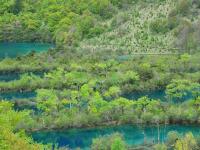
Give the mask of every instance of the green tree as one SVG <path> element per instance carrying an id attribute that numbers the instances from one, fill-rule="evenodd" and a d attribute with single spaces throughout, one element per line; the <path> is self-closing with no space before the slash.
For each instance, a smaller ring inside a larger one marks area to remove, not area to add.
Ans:
<path id="1" fill-rule="evenodd" d="M 104 93 L 104 96 L 108 99 L 114 99 L 118 97 L 119 97 L 119 96 L 121 92 L 120 88 L 116 86 L 113 86 L 109 88 L 107 92 Z"/>
<path id="2" fill-rule="evenodd" d="M 177 140 L 175 146 L 175 150 L 193 150 L 197 149 L 197 143 L 192 133 L 188 133 L 181 139 Z"/>
<path id="3" fill-rule="evenodd" d="M 37 108 L 48 114 L 53 113 L 59 112 L 62 107 L 62 101 L 60 100 L 59 99 L 55 91 L 53 90 L 40 89 L 38 90 L 37 91 L 37 95 L 36 99 L 37 103 Z"/>
<path id="4" fill-rule="evenodd" d="M 157 145 L 153 146 L 153 150 L 167 150 L 167 146 L 164 144 L 155 144 Z"/>
<path id="5" fill-rule="evenodd" d="M 122 135 L 118 134 L 120 133 L 115 133 L 113 134 L 112 134 L 108 136 L 98 137 L 100 138 L 93 139 L 91 147 L 92 150 L 127 150 L 127 146 L 124 140 L 123 139 Z"/>
<path id="6" fill-rule="evenodd" d="M 120 136 L 118 137 L 117 137 L 114 139 L 112 144 L 111 145 L 111 150 L 127 150 L 127 148 L 126 144 L 122 139 Z"/>
<path id="7" fill-rule="evenodd" d="M 166 90 L 166 94 L 169 100 L 173 100 L 174 99 L 178 102 L 179 102 L 185 98 L 187 96 L 188 96 L 189 93 L 191 88 L 191 82 L 187 80 L 172 80 L 170 84 L 168 86 L 167 84 Z"/>
<path id="8" fill-rule="evenodd" d="M 190 55 L 186 53 L 180 56 L 180 61 L 183 65 L 185 71 L 189 66 L 189 63 L 191 59 L 191 55 Z"/>
<path id="9" fill-rule="evenodd" d="M 9 102 L 0 101 L 0 132 L 1 130 L 0 137 L 0 149 L 3 150 L 14 150 L 12 149 L 19 150 L 28 150 L 26 149 L 32 150 L 36 150 L 51 149 L 41 144 L 36 144 L 38 143 L 33 142 L 33 140 L 26 135 L 22 129 L 24 130 L 25 128 L 24 124 L 28 125 L 32 120 L 30 117 L 30 112 L 26 111 L 14 111 L 12 107 L 13 107 L 13 104 Z"/>
<path id="10" fill-rule="evenodd" d="M 14 0 L 11 2 L 13 2 L 11 6 L 10 5 L 11 9 L 10 7 L 11 13 L 18 14 L 23 8 L 23 0 Z"/>

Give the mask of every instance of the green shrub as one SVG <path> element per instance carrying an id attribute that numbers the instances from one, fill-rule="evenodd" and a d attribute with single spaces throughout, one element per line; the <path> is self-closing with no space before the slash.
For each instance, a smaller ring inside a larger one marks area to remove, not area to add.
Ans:
<path id="1" fill-rule="evenodd" d="M 179 0 L 177 5 L 176 10 L 178 14 L 186 15 L 190 10 L 190 8 L 192 4 L 192 0 Z"/>
<path id="2" fill-rule="evenodd" d="M 99 35 L 105 31 L 105 27 L 100 25 L 98 25 L 90 29 L 88 34 L 87 37 L 87 38 L 91 38 Z"/>
<path id="3" fill-rule="evenodd" d="M 155 33 L 165 33 L 169 31 L 169 24 L 167 19 L 158 19 L 150 23 L 150 30 Z"/>
<path id="4" fill-rule="evenodd" d="M 91 147 L 92 150 L 127 150 L 127 146 L 121 135 L 118 133 L 114 133 L 114 134 L 107 136 L 100 137 L 95 139 L 93 139 Z"/>
<path id="5" fill-rule="evenodd" d="M 193 4 L 194 4 L 198 7 L 196 8 L 200 8 L 200 1 L 198 0 L 193 0 Z"/>
<path id="6" fill-rule="evenodd" d="M 178 17 L 176 16 L 171 16 L 173 17 L 168 17 L 168 29 L 171 30 L 177 27 L 180 23 L 180 21 Z"/>
<path id="7" fill-rule="evenodd" d="M 167 136 L 166 144 L 169 146 L 174 145 L 177 139 L 179 139 L 179 136 L 177 132 L 173 131 L 172 131 L 168 133 Z"/>
<path id="8" fill-rule="evenodd" d="M 112 22 L 111 23 L 112 28 L 113 27 L 117 27 L 123 24 L 127 21 L 128 21 L 129 17 L 128 18 L 128 14 L 123 14 L 125 13 L 121 14 L 120 14 L 113 18 Z"/>
<path id="9" fill-rule="evenodd" d="M 152 148 L 155 150 L 167 150 L 167 146 L 164 144 L 157 144 Z"/>

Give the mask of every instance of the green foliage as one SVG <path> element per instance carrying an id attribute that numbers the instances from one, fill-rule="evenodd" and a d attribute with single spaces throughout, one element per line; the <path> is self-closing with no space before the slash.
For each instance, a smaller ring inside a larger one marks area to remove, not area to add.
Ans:
<path id="1" fill-rule="evenodd" d="M 53 113 L 55 111 L 59 111 L 60 108 L 62 104 L 60 100 L 58 98 L 55 92 L 56 91 L 51 90 L 39 89 L 41 90 L 37 90 L 37 96 L 36 101 L 37 99 L 37 105 L 38 109 L 43 111 L 47 113 Z"/>
<path id="2" fill-rule="evenodd" d="M 103 95 L 109 99 L 112 98 L 110 99 L 115 98 L 119 96 L 121 91 L 119 87 L 113 86 L 114 87 L 110 87 L 109 90 Z"/>
<path id="3" fill-rule="evenodd" d="M 31 112 L 26 111 L 18 112 L 13 110 L 12 107 L 13 105 L 10 103 L 1 101 L 0 104 L 0 131 L 1 129 L 0 138 L 0 149 L 5 150 L 11 150 L 16 149 L 25 150 L 29 149 L 30 150 L 36 150 L 51 149 L 47 147 L 40 144 L 34 143 L 32 139 L 26 136 L 24 132 L 22 131 L 16 130 L 19 128 L 23 128 L 26 123 L 26 125 L 30 124 L 31 120 L 29 114 Z"/>
<path id="4" fill-rule="evenodd" d="M 169 98 L 170 99 L 172 100 L 174 98 L 178 100 L 179 100 L 183 99 L 186 95 L 187 97 L 189 90 L 190 92 L 190 85 L 191 85 L 190 81 L 184 80 L 174 80 L 171 82 L 172 83 L 168 85 L 166 91 L 166 93 Z"/>
<path id="5" fill-rule="evenodd" d="M 196 141 L 192 133 L 188 133 L 185 135 L 186 136 L 176 141 L 175 148 L 175 150 L 194 150 L 198 148 L 197 145 Z"/>
<path id="6" fill-rule="evenodd" d="M 152 31 L 153 32 L 158 33 L 162 33 L 163 34 L 169 31 L 169 27 L 168 20 L 166 19 L 158 19 L 153 22 L 151 22 L 150 27 L 150 28 Z"/>
<path id="7" fill-rule="evenodd" d="M 154 150 L 167 150 L 167 146 L 164 144 L 157 144 L 154 146 Z"/>
<path id="8" fill-rule="evenodd" d="M 83 38 L 87 38 L 95 36 L 100 34 L 106 29 L 100 25 L 98 18 L 104 19 L 109 18 L 116 12 L 115 3 L 113 3 L 109 0 L 93 0 L 85 1 L 85 0 L 78 2 L 72 0 L 64 2 L 56 1 L 37 1 L 13 0 L 8 0 L 10 1 L 1 2 L 1 6 L 0 13 L 1 14 L 0 21 L 1 30 L 0 31 L 0 41 L 37 41 L 50 42 L 55 41 L 60 47 L 63 44 L 74 45 Z"/>
<path id="9" fill-rule="evenodd" d="M 194 18 L 185 21 L 182 28 L 180 15 L 187 18 L 190 14 L 191 5 L 190 1 L 183 0 L 179 1 L 174 13 L 168 14 L 173 8 L 175 2 L 162 0 L 137 2 L 129 0 L 91 0 L 87 1 L 83 0 L 79 1 L 72 0 L 66 1 L 16 1 L 11 1 L 0 2 L 0 41 L 41 41 L 48 42 L 55 41 L 59 47 L 71 46 L 71 49 L 62 49 L 56 52 L 52 51 L 44 54 L 38 55 L 20 57 L 16 59 L 11 59 L 7 58 L 0 62 L 0 71 L 5 73 L 12 72 L 19 72 L 46 71 L 44 77 L 39 77 L 32 74 L 23 74 L 20 79 L 8 82 L 0 82 L 0 86 L 1 92 L 16 91 L 26 91 L 37 90 L 37 97 L 32 99 L 34 104 L 39 112 L 13 111 L 11 103 L 4 102 L 0 102 L 0 149 L 20 149 L 25 150 L 48 149 L 48 147 L 35 143 L 29 138 L 19 129 L 32 130 L 30 129 L 85 127 L 91 127 L 108 124 L 139 123 L 153 124 L 168 123 L 199 123 L 200 89 L 199 83 L 200 79 L 199 74 L 199 54 L 186 53 L 179 56 L 155 56 L 157 57 L 143 56 L 136 57 L 122 61 L 117 60 L 118 55 L 128 55 L 134 52 L 154 52 L 158 53 L 174 47 L 174 34 L 184 38 L 181 33 L 188 30 L 186 40 L 183 40 L 183 49 L 194 50 L 196 52 L 198 45 L 198 25 L 192 21 Z M 136 101 L 120 97 L 123 93 L 147 90 L 162 89 L 166 87 L 167 99 L 174 99 L 181 102 L 186 96 L 193 95 L 193 99 L 183 103 L 175 104 L 150 99 L 147 97 L 140 98 Z M 180 150 L 184 148 L 189 150 L 196 148 L 196 142 L 191 134 L 187 134 L 184 138 L 180 138 L 176 133 L 172 132 L 168 136 L 166 144 L 158 144 L 152 147 L 156 150 L 165 150 L 168 148 L 174 148 Z M 128 149 L 121 135 L 115 134 L 113 135 L 95 139 L 90 149 L 120 150 L 124 150 Z M 125 10 L 130 3 L 134 3 L 129 9 Z M 103 54 L 102 50 L 109 51 Z M 124 11 L 118 11 L 124 7 Z M 77 49 L 72 46 L 76 45 Z M 110 57 L 115 58 L 111 60 Z"/>
<path id="10" fill-rule="evenodd" d="M 185 15 L 189 12 L 190 8 L 192 5 L 192 0 L 179 0 L 178 3 L 177 7 L 176 8 L 177 13 L 184 15 Z"/>
<path id="11" fill-rule="evenodd" d="M 181 56 L 180 61 L 185 64 L 186 62 L 187 64 L 190 60 L 191 56 L 188 54 L 184 54 L 182 55 Z"/>
<path id="12" fill-rule="evenodd" d="M 112 23 L 111 24 L 113 28 L 118 27 L 121 25 L 122 25 L 126 22 L 127 22 L 129 18 L 128 14 L 120 14 L 116 16 L 112 19 Z"/>
<path id="13" fill-rule="evenodd" d="M 29 73 L 22 75 L 20 79 L 7 82 L 0 81 L 0 92 L 17 91 L 29 91 L 36 90 L 38 97 L 31 99 L 38 110 L 31 113 L 27 111 L 17 112 L 13 110 L 11 103 L 0 103 L 0 128 L 4 129 L 0 137 L 0 149 L 13 149 L 13 143 L 19 140 L 19 149 L 39 149 L 44 146 L 35 143 L 18 129 L 45 129 L 83 127 L 91 127 L 103 125 L 128 123 L 135 124 L 139 123 L 144 124 L 185 123 L 199 123 L 200 109 L 199 111 L 200 102 L 199 98 L 200 92 L 199 54 L 197 50 L 199 43 L 198 23 L 194 23 L 195 18 L 191 13 L 191 1 L 187 0 L 176 1 L 156 0 L 137 1 L 127 0 L 78 0 L 58 1 L 54 0 L 18 1 L 11 0 L 0 3 L 0 41 L 32 41 L 55 42 L 60 49 L 53 50 L 43 54 L 37 54 L 24 56 L 13 59 L 6 58 L 0 62 L 0 72 L 5 74 L 15 72 L 20 73 L 37 71 L 46 72 L 42 78 Z M 166 88 L 167 100 L 175 100 L 180 102 L 192 94 L 192 100 L 176 104 L 142 97 L 136 100 L 131 100 L 121 97 L 125 94 L 131 92 L 159 90 Z M 127 146 L 119 134 L 93 140 L 92 149 L 126 150 Z M 172 145 L 178 150 L 183 146 L 187 148 L 195 147 L 194 139 L 191 135 L 181 138 L 175 133 L 169 133 L 166 145 L 162 144 L 155 145 L 153 148 L 157 150 L 165 150 Z M 184 53 L 180 55 L 163 55 L 143 56 L 147 53 L 162 53 L 172 52 L 177 41 L 177 45 Z M 184 49 L 195 51 L 195 55 L 189 52 L 185 53 Z M 119 56 L 125 57 L 125 60 L 118 60 Z M 140 55 L 131 56 L 136 53 Z"/>
<path id="14" fill-rule="evenodd" d="M 173 131 L 172 131 L 168 133 L 167 136 L 166 144 L 170 147 L 170 146 L 174 145 L 177 140 L 178 138 L 179 140 L 179 136 L 177 132 Z"/>
<path id="15" fill-rule="evenodd" d="M 118 137 L 114 139 L 112 144 L 111 145 L 111 150 L 127 150 L 127 147 L 125 142 L 119 137 Z"/>
<path id="16" fill-rule="evenodd" d="M 121 135 L 117 133 L 114 133 L 114 134 L 107 136 L 102 137 L 94 139 L 93 140 L 91 147 L 92 150 L 127 150 L 127 146 L 123 139 Z"/>

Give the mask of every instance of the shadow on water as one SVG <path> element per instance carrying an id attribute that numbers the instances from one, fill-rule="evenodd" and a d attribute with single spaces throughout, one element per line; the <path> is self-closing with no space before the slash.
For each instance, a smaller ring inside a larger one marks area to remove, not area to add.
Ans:
<path id="1" fill-rule="evenodd" d="M 159 130 L 159 132 L 157 127 L 155 126 L 149 126 L 143 127 L 127 125 L 120 125 L 122 126 L 107 127 L 103 128 L 85 129 L 72 129 L 64 131 L 40 131 L 32 133 L 32 136 L 35 141 L 45 143 L 43 144 L 50 143 L 57 144 L 59 148 L 60 147 L 65 147 L 67 146 L 72 149 L 79 147 L 83 149 L 88 149 L 92 143 L 92 139 L 97 137 L 111 134 L 117 132 L 122 134 L 127 144 L 131 146 L 131 145 L 150 144 L 157 143 L 157 142 L 159 138 L 160 142 L 164 142 L 165 141 L 167 137 L 167 133 L 171 131 L 176 131 L 180 133 L 182 135 L 188 132 L 192 132 L 195 136 L 199 135 L 200 131 L 200 126 L 184 125 L 172 125 L 160 126 Z"/>

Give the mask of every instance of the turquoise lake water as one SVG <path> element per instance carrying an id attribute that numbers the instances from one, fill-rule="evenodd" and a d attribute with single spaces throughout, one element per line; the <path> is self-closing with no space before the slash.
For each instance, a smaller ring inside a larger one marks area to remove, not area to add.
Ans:
<path id="1" fill-rule="evenodd" d="M 165 95 L 166 97 L 165 90 L 156 90 L 154 91 L 140 92 L 133 92 L 122 95 L 124 97 L 128 99 L 134 100 L 138 100 L 137 99 L 142 97 L 145 96 L 146 96 L 152 99 L 158 99 L 165 100 Z"/>
<path id="2" fill-rule="evenodd" d="M 161 101 L 165 101 L 166 99 L 166 95 L 164 90 L 155 90 L 157 91 L 141 92 L 135 92 L 122 95 L 122 97 L 124 97 L 131 100 L 137 100 L 139 98 L 146 96 L 150 98 L 151 99 L 160 99 Z M 25 92 L 10 92 L 4 93 L 0 92 L 0 98 L 3 99 L 11 100 L 14 99 L 27 99 L 36 97 L 36 92 L 34 91 L 27 91 L 29 92 L 23 91 Z M 188 100 L 192 98 L 192 95 L 188 95 L 183 98 L 183 101 Z M 174 102 L 176 102 L 175 99 Z"/>
<path id="3" fill-rule="evenodd" d="M 32 51 L 38 52 L 42 52 L 54 47 L 54 45 L 50 44 L 34 43 L 0 43 L 0 58 L 9 57 L 13 57 L 11 58 L 16 57 L 22 55 L 24 55 Z"/>
<path id="4" fill-rule="evenodd" d="M 65 147 L 67 146 L 72 149 L 79 147 L 82 149 L 88 149 L 92 143 L 92 139 L 97 137 L 111 134 L 116 132 L 121 133 L 124 137 L 125 140 L 128 145 L 138 145 L 146 143 L 157 143 L 158 139 L 158 128 L 154 126 L 143 127 L 127 125 L 121 125 L 123 126 L 107 127 L 103 128 L 85 129 L 72 129 L 64 131 L 44 131 L 36 132 L 32 133 L 32 136 L 35 141 L 45 143 L 43 144 L 50 143 L 57 144 L 59 148 L 60 147 Z M 159 132 L 159 136 L 160 142 L 164 142 L 165 141 L 167 137 L 167 133 L 171 131 L 176 131 L 183 136 L 186 132 L 191 132 L 195 135 L 193 136 L 198 136 L 200 132 L 200 126 L 184 125 L 168 125 L 165 127 L 166 126 L 161 126 Z"/>
<path id="5" fill-rule="evenodd" d="M 5 92 L 0 92 L 0 99 L 8 100 L 23 99 L 28 99 L 36 97 L 36 92 L 32 91 L 30 91 L 26 92 L 28 91 L 20 92 L 16 91 L 18 92 L 9 92 L 3 93 Z"/>
<path id="6" fill-rule="evenodd" d="M 142 93 L 135 92 L 123 95 L 121 96 L 124 97 L 131 100 L 136 100 L 141 97 L 146 96 L 152 99 L 158 99 L 165 100 L 165 92 L 164 90 L 162 91 L 158 91 L 144 92 L 140 92 Z M 12 92 L 4 93 L 0 93 L 0 98 L 3 99 L 9 99 L 7 100 L 17 99 L 24 98 L 22 99 L 29 98 L 33 98 L 37 95 L 36 94 L 34 91 L 31 91 L 27 92 Z"/>
<path id="7" fill-rule="evenodd" d="M 0 81 L 9 82 L 7 81 L 17 80 L 21 78 L 19 77 L 23 74 L 19 73 L 11 73 L 7 74 L 0 74 Z M 42 72 L 34 72 L 36 73 L 31 73 L 38 76 L 43 77 L 44 73 Z"/>

